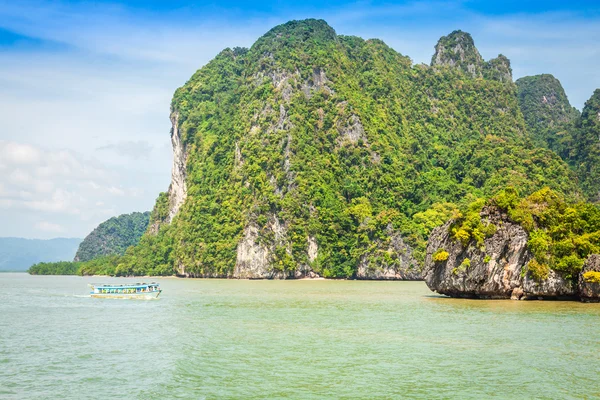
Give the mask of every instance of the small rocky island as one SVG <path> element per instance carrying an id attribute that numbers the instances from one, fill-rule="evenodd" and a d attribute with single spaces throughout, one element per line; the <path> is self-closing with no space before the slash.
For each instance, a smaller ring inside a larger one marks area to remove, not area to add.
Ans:
<path id="1" fill-rule="evenodd" d="M 587 213 L 594 209 L 581 204 L 568 204 L 555 193 L 549 190 L 542 190 L 521 201 L 515 198 L 507 200 L 506 192 L 489 201 L 478 210 L 477 204 L 465 215 L 460 215 L 434 230 L 429 238 L 423 274 L 426 283 L 431 290 L 453 297 L 492 299 L 579 299 L 586 302 L 598 302 L 600 298 L 600 255 L 594 254 L 599 250 L 593 243 L 598 232 L 593 232 L 597 212 Z"/>

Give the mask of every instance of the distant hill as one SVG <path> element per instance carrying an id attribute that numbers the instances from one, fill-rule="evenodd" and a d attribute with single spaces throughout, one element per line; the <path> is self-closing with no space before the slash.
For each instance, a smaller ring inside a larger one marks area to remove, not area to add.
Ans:
<path id="1" fill-rule="evenodd" d="M 530 134 L 536 145 L 552 149 L 568 162 L 571 156 L 573 145 L 571 136 L 580 114 L 578 110 L 572 107 L 559 80 L 549 74 L 522 77 L 516 81 L 519 104 Z"/>
<path id="2" fill-rule="evenodd" d="M 73 258 L 82 239 L 78 238 L 59 238 L 47 240 L 6 237 L 0 239 L 0 271 L 25 271 L 33 264 L 43 261 L 47 262 L 69 260 Z"/>
<path id="3" fill-rule="evenodd" d="M 74 261 L 88 261 L 99 257 L 111 255 L 122 255 L 128 247 L 138 244 L 140 238 L 147 228 L 150 216 L 149 212 L 142 213 L 138 212 L 134 212 L 130 214 L 124 214 L 117 217 L 113 217 L 102 223 L 91 232 L 81 243 L 74 258 Z"/>

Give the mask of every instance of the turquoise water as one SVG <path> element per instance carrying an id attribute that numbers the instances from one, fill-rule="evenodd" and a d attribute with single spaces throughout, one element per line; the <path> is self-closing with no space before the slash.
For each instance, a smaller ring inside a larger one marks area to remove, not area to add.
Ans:
<path id="1" fill-rule="evenodd" d="M 422 282 L 298 281 L 255 281 L 158 279 L 164 291 L 159 300 L 107 300 L 86 297 L 88 283 L 137 281 L 132 279 L 31 276 L 22 273 L 0 274 L 0 395 L 1 399 L 115 397 L 154 399 L 171 398 L 425 398 L 600 398 L 600 305 L 571 302 L 530 302 L 462 300 L 433 295 Z"/>

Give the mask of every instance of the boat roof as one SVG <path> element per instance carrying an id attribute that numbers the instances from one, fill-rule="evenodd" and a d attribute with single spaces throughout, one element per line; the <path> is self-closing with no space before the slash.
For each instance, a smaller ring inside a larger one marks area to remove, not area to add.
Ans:
<path id="1" fill-rule="evenodd" d="M 140 287 L 155 286 L 159 286 L 159 284 L 155 282 L 150 282 L 152 283 L 145 283 L 123 284 L 105 284 L 91 285 L 97 288 L 135 288 Z"/>

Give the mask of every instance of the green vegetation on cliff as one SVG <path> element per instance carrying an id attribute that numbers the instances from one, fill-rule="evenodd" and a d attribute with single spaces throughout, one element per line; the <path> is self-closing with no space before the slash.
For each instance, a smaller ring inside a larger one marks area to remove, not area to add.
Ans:
<path id="1" fill-rule="evenodd" d="M 600 202 L 600 89 L 596 89 L 591 98 L 586 102 L 580 119 L 577 124 L 577 128 L 574 135 L 574 150 L 573 163 L 576 169 L 583 190 L 590 200 L 597 203 Z"/>
<path id="2" fill-rule="evenodd" d="M 553 150 L 563 158 L 577 175 L 579 185 L 588 199 L 597 204 L 600 200 L 600 89 L 596 90 L 592 96 L 586 103 L 582 113 L 571 107 L 559 81 L 551 75 L 545 74 L 521 78 L 516 82 L 518 90 L 519 104 L 528 127 L 529 132 L 536 145 L 547 147 Z"/>
<path id="3" fill-rule="evenodd" d="M 113 217 L 102 223 L 89 234 L 80 244 L 74 259 L 76 261 L 88 261 L 100 257 L 110 255 L 123 255 L 128 247 L 136 245 L 147 228 L 150 215 L 150 212 L 141 213 L 139 212 L 134 212 L 130 214 L 124 214 L 117 217 Z"/>
<path id="4" fill-rule="evenodd" d="M 565 199 L 565 196 L 548 188 L 541 189 L 524 198 L 520 197 L 516 189 L 509 187 L 487 200 L 476 200 L 458 218 L 451 227 L 456 239 L 460 239 L 465 244 L 475 239 L 480 247 L 484 238 L 493 234 L 495 225 L 491 223 L 483 223 L 480 214 L 484 206 L 497 207 L 507 213 L 509 219 L 523 227 L 529 236 L 528 247 L 534 257 L 527 267 L 532 276 L 538 280 L 547 279 L 550 268 L 569 279 L 576 279 L 587 257 L 591 254 L 600 254 L 600 209 L 597 205 Z M 462 232 L 461 236 L 456 234 Z"/>

